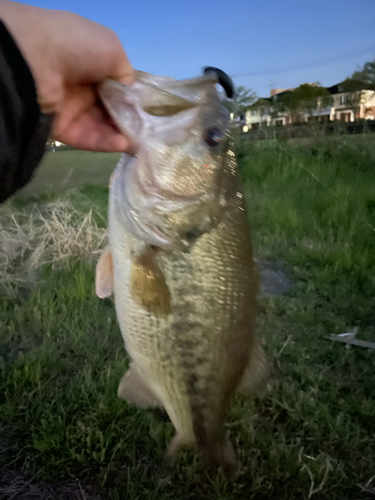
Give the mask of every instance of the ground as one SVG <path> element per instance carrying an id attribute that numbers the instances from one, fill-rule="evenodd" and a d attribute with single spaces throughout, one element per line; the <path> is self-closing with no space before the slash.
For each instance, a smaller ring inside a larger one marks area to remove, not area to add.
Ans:
<path id="1" fill-rule="evenodd" d="M 274 371 L 266 389 L 252 401 L 237 397 L 233 403 L 227 427 L 243 468 L 236 482 L 228 484 L 220 475 L 210 474 L 193 451 L 183 451 L 173 463 L 165 462 L 163 456 L 174 431 L 163 414 L 130 407 L 116 397 L 117 384 L 128 364 L 111 299 L 99 300 L 94 294 L 94 266 L 105 240 L 108 179 L 118 156 L 66 151 L 48 154 L 34 182 L 13 201 L 0 207 L 1 255 L 0 348 L 0 498 L 169 499 L 298 499 L 302 498 L 369 499 L 374 497 L 375 446 L 374 427 L 375 417 L 374 350 L 350 348 L 323 338 L 330 333 L 343 333 L 358 325 L 360 339 L 375 340 L 374 313 L 375 229 L 375 150 L 371 137 L 339 138 L 317 143 L 290 144 L 269 141 L 238 144 L 238 155 L 248 203 L 255 252 L 263 278 L 263 289 L 257 321 L 259 334 Z"/>

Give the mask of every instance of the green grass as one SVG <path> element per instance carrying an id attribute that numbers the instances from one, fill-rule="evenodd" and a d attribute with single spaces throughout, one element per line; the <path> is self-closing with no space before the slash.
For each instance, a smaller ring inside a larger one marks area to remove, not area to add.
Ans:
<path id="1" fill-rule="evenodd" d="M 45 266 L 35 288 L 21 290 L 19 296 L 0 299 L 0 430 L 3 440 L 0 467 L 22 471 L 36 481 L 60 484 L 74 477 L 84 484 L 92 484 L 104 499 L 284 499 L 318 498 L 333 499 L 371 498 L 360 488 L 373 477 L 375 469 L 375 398 L 374 351 L 346 346 L 323 339 L 327 333 L 341 333 L 359 325 L 361 338 L 375 341 L 374 305 L 375 233 L 368 224 L 375 226 L 375 171 L 374 148 L 369 141 L 360 143 L 343 138 L 318 144 L 248 143 L 239 146 L 240 164 L 249 205 L 255 251 L 258 258 L 283 261 L 296 283 L 286 296 L 261 298 L 258 330 L 274 368 L 274 375 L 265 393 L 253 401 L 236 398 L 228 419 L 228 429 L 242 465 L 242 472 L 236 483 L 227 483 L 219 476 L 208 475 L 194 451 L 181 452 L 172 465 L 163 460 L 166 446 L 174 431 L 163 414 L 130 407 L 116 397 L 117 385 L 128 364 L 111 299 L 99 300 L 94 294 L 94 265 L 90 258 L 65 259 L 58 267 Z M 58 165 L 75 163 L 75 183 L 83 187 L 95 155 L 78 152 L 63 152 L 48 156 L 45 167 L 53 179 L 56 172 L 55 197 L 61 177 Z M 97 186 L 86 186 L 70 195 L 73 205 L 83 213 L 93 208 L 106 217 L 108 170 Z"/>
<path id="2" fill-rule="evenodd" d="M 18 198 L 28 198 L 32 196 L 46 194 L 52 196 L 72 188 L 79 188 L 87 184 L 94 185 L 107 186 L 109 182 L 109 178 L 120 155 L 116 153 L 88 153 L 83 151 L 73 150 L 61 151 L 57 150 L 55 153 L 51 152 L 46 153 L 31 182 L 19 193 Z"/>

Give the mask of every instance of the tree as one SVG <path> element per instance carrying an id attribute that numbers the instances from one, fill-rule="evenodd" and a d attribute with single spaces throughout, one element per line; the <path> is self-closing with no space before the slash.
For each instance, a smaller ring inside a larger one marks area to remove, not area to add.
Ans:
<path id="1" fill-rule="evenodd" d="M 247 89 L 243 86 L 239 86 L 236 90 L 236 97 L 233 101 L 229 101 L 226 103 L 227 107 L 232 114 L 233 112 L 235 117 L 243 116 L 248 108 L 258 99 L 257 93 L 251 90 L 252 89 Z"/>
<path id="2" fill-rule="evenodd" d="M 329 104 L 330 100 L 330 95 L 328 91 L 318 83 L 311 84 L 305 83 L 291 91 L 283 92 L 277 100 L 279 108 L 289 112 L 294 123 L 301 114 L 308 113 L 311 117 L 314 111 Z"/>
<path id="3" fill-rule="evenodd" d="M 365 83 L 369 84 L 369 89 L 371 90 L 375 90 L 375 58 L 373 61 L 367 62 L 364 64 L 362 68 L 354 72 L 351 78 L 355 80 L 358 80 Z"/>
<path id="4" fill-rule="evenodd" d="M 292 116 L 293 107 L 292 102 L 293 90 L 287 90 L 276 95 L 271 97 L 272 101 L 272 110 L 271 115 L 274 120 L 281 114 L 288 114 Z"/>

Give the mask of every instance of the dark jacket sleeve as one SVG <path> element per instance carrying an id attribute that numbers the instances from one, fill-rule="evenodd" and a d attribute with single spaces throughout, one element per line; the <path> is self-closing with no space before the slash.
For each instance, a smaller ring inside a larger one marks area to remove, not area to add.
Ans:
<path id="1" fill-rule="evenodd" d="M 42 158 L 51 127 L 52 117 L 42 113 L 37 101 L 36 90 L 32 74 L 18 47 L 5 26 L 0 19 L 0 203 L 5 200 L 29 182 L 35 169 Z"/>

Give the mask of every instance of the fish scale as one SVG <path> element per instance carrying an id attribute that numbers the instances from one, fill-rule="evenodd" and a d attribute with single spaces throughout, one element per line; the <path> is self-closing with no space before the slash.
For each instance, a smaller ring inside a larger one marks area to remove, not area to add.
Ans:
<path id="1" fill-rule="evenodd" d="M 222 468 L 225 473 L 233 475 L 237 469 L 235 454 L 226 434 L 224 423 L 231 399 L 238 389 L 250 395 L 266 373 L 265 356 L 254 332 L 258 278 L 253 257 L 247 213 L 228 128 L 227 113 L 216 91 L 216 78 L 208 75 L 179 83 L 173 80 L 160 79 L 163 95 L 151 85 L 148 92 L 143 91 L 148 77 L 143 72 L 138 82 L 132 88 L 108 82 L 101 93 L 102 100 L 122 131 L 129 127 L 135 110 L 148 125 L 139 130 L 138 142 L 141 146 L 136 158 L 124 157 L 119 161 L 110 189 L 109 220 L 109 248 L 97 265 L 96 287 L 99 297 L 108 296 L 113 289 L 117 316 L 127 350 L 132 360 L 131 367 L 120 382 L 119 395 L 127 401 L 145 407 L 159 405 L 164 407 L 177 431 L 169 448 L 170 455 L 183 445 L 197 445 L 207 463 Z M 220 145 L 208 146 L 204 138 L 221 137 Z M 156 117 L 148 114 L 152 106 L 152 92 L 158 105 Z M 111 91 L 116 94 L 116 107 L 111 107 Z M 117 110 L 122 96 L 125 110 Z M 150 82 L 158 81 L 158 77 L 150 76 Z M 130 116 L 126 106 L 132 106 Z"/>

